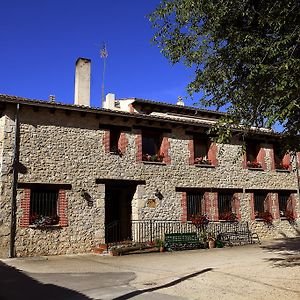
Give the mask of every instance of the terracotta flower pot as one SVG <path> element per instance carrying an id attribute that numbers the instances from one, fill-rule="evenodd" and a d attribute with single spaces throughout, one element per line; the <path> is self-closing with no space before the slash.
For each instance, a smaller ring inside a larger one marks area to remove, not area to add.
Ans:
<path id="1" fill-rule="evenodd" d="M 209 249 L 214 248 L 215 248 L 215 240 L 209 240 L 208 243 Z"/>

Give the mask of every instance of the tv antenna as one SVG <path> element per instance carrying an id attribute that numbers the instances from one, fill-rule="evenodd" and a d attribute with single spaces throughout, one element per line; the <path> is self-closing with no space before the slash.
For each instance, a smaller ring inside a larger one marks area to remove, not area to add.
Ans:
<path id="1" fill-rule="evenodd" d="M 103 66 L 102 83 L 102 95 L 101 100 L 102 104 L 101 107 L 103 107 L 104 99 L 104 86 L 105 78 L 106 64 L 106 60 L 108 56 L 108 52 L 106 46 L 106 45 L 104 42 L 102 48 L 100 51 L 100 56 L 103 60 Z"/>

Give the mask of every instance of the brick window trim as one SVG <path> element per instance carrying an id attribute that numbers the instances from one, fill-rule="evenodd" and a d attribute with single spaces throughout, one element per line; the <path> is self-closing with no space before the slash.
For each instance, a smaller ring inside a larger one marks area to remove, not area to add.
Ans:
<path id="1" fill-rule="evenodd" d="M 105 129 L 104 132 L 103 137 L 103 141 L 104 149 L 105 153 L 107 153 L 123 155 L 127 152 L 126 151 L 128 144 L 128 140 L 125 132 L 121 131 L 120 132 L 120 136 L 118 142 L 118 149 L 119 151 L 115 153 L 110 152 L 110 139 L 111 133 L 109 129 Z M 119 152 L 121 153 L 118 153 Z"/>
<path id="2" fill-rule="evenodd" d="M 67 214 L 68 202 L 66 196 L 66 190 L 62 189 L 58 189 L 57 210 L 58 210 L 59 222 L 57 225 L 49 225 L 43 226 L 43 228 L 56 227 L 67 227 L 68 225 L 68 218 Z M 20 218 L 20 227 L 24 228 L 33 227 L 39 227 L 34 225 L 30 225 L 30 203 L 31 189 L 27 188 L 24 191 L 23 197 L 21 199 L 20 204 L 22 212 L 22 216 Z"/>
<path id="3" fill-rule="evenodd" d="M 194 140 L 195 138 L 193 137 L 188 141 L 189 157 L 188 161 L 189 165 L 195 165 L 198 167 L 205 167 L 209 166 L 211 167 L 215 167 L 218 165 L 217 154 L 217 144 L 214 142 L 210 142 L 207 155 L 207 159 L 211 161 L 211 165 L 207 165 L 203 164 L 203 165 L 195 163 L 195 159 Z M 207 142 L 209 143 L 209 139 Z"/>
<path id="4" fill-rule="evenodd" d="M 272 214 L 273 218 L 275 219 L 277 213 L 276 211 L 274 216 L 273 209 L 273 201 L 272 197 L 273 193 L 267 193 L 266 196 L 264 203 L 264 211 L 266 211 Z M 254 198 L 254 194 L 256 193 L 251 193 L 250 200 L 251 216 L 251 220 L 261 221 L 260 220 L 262 219 L 255 218 Z M 276 203 L 276 198 L 275 200 L 275 205 Z"/>
<path id="5" fill-rule="evenodd" d="M 253 168 L 248 166 L 247 163 L 248 163 L 247 158 L 247 153 L 243 154 L 243 164 L 242 164 L 244 169 L 257 170 L 259 171 L 260 170 L 266 171 L 267 167 L 266 166 L 266 161 L 265 156 L 266 158 L 266 153 L 265 148 L 263 148 L 261 144 L 257 144 L 258 148 L 259 146 L 259 150 L 256 161 L 257 160 L 261 165 L 261 168 Z"/>
<path id="6" fill-rule="evenodd" d="M 163 162 L 161 163 L 156 163 L 154 164 L 167 165 L 171 164 L 171 158 L 169 154 L 170 144 L 169 137 L 165 136 L 162 135 L 162 138 L 160 147 L 159 151 L 162 155 L 163 153 Z M 143 161 L 143 154 L 142 149 L 143 151 L 142 140 L 142 131 L 139 131 L 136 135 L 135 141 L 136 145 L 136 161 L 139 162 L 143 162 L 147 163 L 149 161 Z"/>

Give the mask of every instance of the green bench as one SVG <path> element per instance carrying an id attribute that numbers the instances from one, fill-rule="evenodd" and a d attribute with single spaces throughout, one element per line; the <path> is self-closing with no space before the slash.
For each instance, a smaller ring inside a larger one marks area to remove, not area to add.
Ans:
<path id="1" fill-rule="evenodd" d="M 196 232 L 192 232 L 190 233 L 165 233 L 165 246 L 167 249 L 174 250 L 199 249 L 202 246 L 200 242 Z"/>

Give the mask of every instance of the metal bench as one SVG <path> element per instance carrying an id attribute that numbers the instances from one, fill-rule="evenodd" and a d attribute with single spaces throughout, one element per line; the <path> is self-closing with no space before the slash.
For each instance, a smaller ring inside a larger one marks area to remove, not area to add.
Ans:
<path id="1" fill-rule="evenodd" d="M 252 244 L 256 242 L 253 240 L 257 240 L 260 245 L 260 240 L 257 234 L 258 233 L 253 233 L 250 230 L 246 231 L 240 231 L 224 232 L 220 233 L 217 238 L 219 240 L 225 245 L 231 246 L 236 245 Z"/>
<path id="2" fill-rule="evenodd" d="M 165 233 L 165 245 L 167 249 L 173 250 L 177 250 L 196 249 L 201 248 L 201 244 L 198 237 L 196 232 L 192 232 L 190 233 Z"/>

